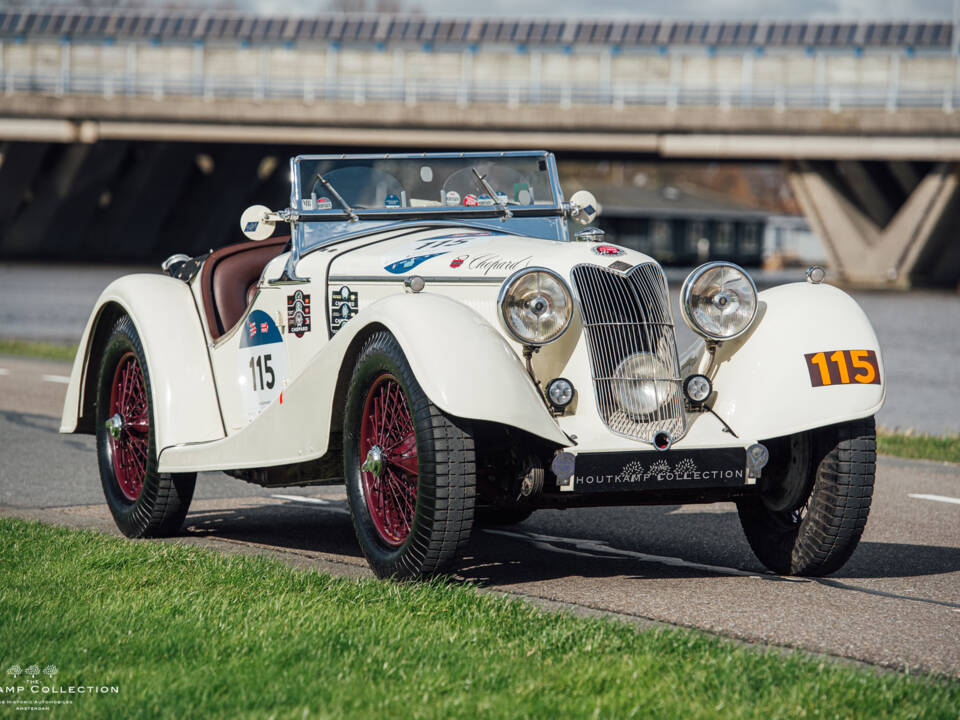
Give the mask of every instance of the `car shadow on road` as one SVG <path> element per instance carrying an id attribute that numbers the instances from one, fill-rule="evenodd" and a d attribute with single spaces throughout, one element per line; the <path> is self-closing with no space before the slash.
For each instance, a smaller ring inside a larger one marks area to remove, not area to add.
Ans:
<path id="1" fill-rule="evenodd" d="M 307 551 L 354 558 L 362 558 L 349 515 L 336 505 L 312 507 L 306 507 L 290 503 L 282 503 L 238 508 L 190 512 L 184 530 L 185 535 L 225 540 L 262 546 L 281 551 Z"/>
<path id="2" fill-rule="evenodd" d="M 849 562 L 839 571 L 829 577 L 853 579 L 913 577 L 948 573 L 960 571 L 960 548 L 900 543 L 861 541 Z"/>
<path id="3" fill-rule="evenodd" d="M 511 585 L 577 576 L 593 578 L 624 576 L 665 579 L 719 576 L 758 577 L 770 581 L 805 582 L 809 580 L 774 575 L 759 562 L 749 547 L 735 510 L 700 512 L 678 506 L 653 506 L 640 508 L 583 509 L 581 518 L 568 511 L 561 514 L 536 513 L 530 520 L 511 526 L 477 529 L 458 575 L 479 584 Z M 828 577 L 844 580 L 919 577 L 960 571 L 960 548 L 862 540 L 847 565 Z M 680 511 L 683 517 L 668 517 Z"/>

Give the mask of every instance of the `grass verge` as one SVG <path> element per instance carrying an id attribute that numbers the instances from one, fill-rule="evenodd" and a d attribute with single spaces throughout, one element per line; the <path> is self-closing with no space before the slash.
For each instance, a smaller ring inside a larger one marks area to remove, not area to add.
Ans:
<path id="1" fill-rule="evenodd" d="M 77 345 L 64 345 L 49 343 L 0 338 L 0 355 L 11 355 L 35 357 L 53 360 L 73 361 L 77 351 Z"/>
<path id="2" fill-rule="evenodd" d="M 618 622 L 542 612 L 521 602 L 477 593 L 472 589 L 440 582 L 407 584 L 339 579 L 313 572 L 296 571 L 268 558 L 223 555 L 173 544 L 128 541 L 7 518 L 0 525 L 0 669 L 56 666 L 55 683 L 40 675 L 45 685 L 119 687 L 118 694 L 59 695 L 74 702 L 69 717 L 221 717 L 225 718 L 382 717 L 498 718 L 551 717 L 777 718 L 810 717 L 955 717 L 960 703 L 960 683 L 872 671 L 795 654 L 758 650 L 687 630 L 640 631 Z"/>
<path id="3" fill-rule="evenodd" d="M 936 436 L 932 435 L 889 432 L 881 429 L 877 435 L 877 453 L 912 459 L 921 459 L 953 463 L 960 463 L 960 435 Z"/>

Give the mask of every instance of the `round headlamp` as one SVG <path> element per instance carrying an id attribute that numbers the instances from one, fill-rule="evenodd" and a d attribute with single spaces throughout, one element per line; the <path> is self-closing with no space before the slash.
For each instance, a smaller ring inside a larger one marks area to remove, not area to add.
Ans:
<path id="1" fill-rule="evenodd" d="M 752 322 L 757 312 L 757 291 L 754 282 L 744 270 L 735 264 L 724 262 L 711 262 L 696 268 L 686 279 L 681 290 L 681 310 L 687 324 L 697 333 L 709 339 L 720 341 L 732 339 L 745 332 Z"/>
<path id="2" fill-rule="evenodd" d="M 677 388 L 672 381 L 656 378 L 669 378 L 671 374 L 670 368 L 654 354 L 647 352 L 640 352 L 629 356 L 617 366 L 614 372 L 614 399 L 623 411 L 633 417 L 648 415 L 654 412 L 673 398 Z"/>
<path id="3" fill-rule="evenodd" d="M 570 293 L 560 276 L 544 268 L 529 268 L 520 271 L 509 277 L 501 288 L 499 300 L 500 317 L 509 334 L 524 345 L 543 345 L 559 338 L 568 327 L 571 319 L 573 305 Z"/>

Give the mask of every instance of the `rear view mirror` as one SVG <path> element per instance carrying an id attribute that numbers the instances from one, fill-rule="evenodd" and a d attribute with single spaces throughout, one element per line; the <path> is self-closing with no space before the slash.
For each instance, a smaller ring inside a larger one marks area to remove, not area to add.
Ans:
<path id="1" fill-rule="evenodd" d="M 586 190 L 579 190 L 571 197 L 569 213 L 571 218 L 584 225 L 590 224 L 599 214 L 599 206 L 595 197 L 592 193 Z"/>
<path id="2" fill-rule="evenodd" d="M 247 208 L 241 215 L 240 224 L 243 234 L 249 239 L 255 241 L 261 241 L 270 237 L 274 232 L 278 216 L 267 207 L 263 205 L 254 205 Z"/>

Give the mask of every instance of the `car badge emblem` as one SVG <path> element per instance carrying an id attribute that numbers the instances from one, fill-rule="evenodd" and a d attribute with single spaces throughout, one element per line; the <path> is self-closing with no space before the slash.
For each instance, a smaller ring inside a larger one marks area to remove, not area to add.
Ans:
<path id="1" fill-rule="evenodd" d="M 611 245 L 597 245 L 592 248 L 593 253 L 603 256 L 617 256 L 622 255 L 626 252 L 622 249 Z"/>

